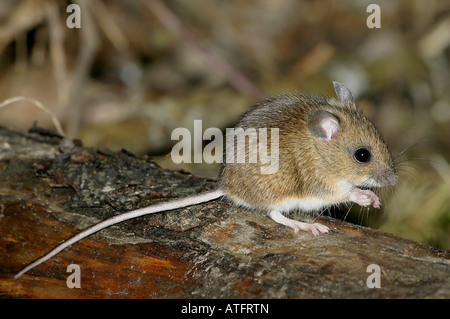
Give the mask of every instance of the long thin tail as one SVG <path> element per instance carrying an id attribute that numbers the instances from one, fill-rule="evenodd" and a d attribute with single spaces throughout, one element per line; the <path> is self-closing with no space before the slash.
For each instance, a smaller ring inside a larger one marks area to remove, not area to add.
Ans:
<path id="1" fill-rule="evenodd" d="M 96 232 L 126 220 L 133 219 L 145 215 L 181 208 L 207 202 L 219 198 L 225 194 L 221 191 L 215 190 L 202 193 L 189 197 L 169 201 L 138 209 L 114 216 L 82 231 L 59 245 L 42 257 L 27 266 L 14 276 L 13 279 L 16 280 L 25 273 L 30 270 L 51 258 L 66 248 Z"/>

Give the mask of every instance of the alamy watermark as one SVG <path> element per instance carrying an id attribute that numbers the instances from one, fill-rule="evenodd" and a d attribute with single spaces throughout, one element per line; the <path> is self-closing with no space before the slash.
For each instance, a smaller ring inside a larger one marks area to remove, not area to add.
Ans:
<path id="1" fill-rule="evenodd" d="M 371 264 L 367 267 L 366 272 L 371 273 L 368 277 L 366 281 L 366 284 L 368 288 L 381 288 L 381 269 L 379 265 L 375 264 Z"/>
<path id="2" fill-rule="evenodd" d="M 66 24 L 69 29 L 77 28 L 81 28 L 81 9 L 79 5 L 75 4 L 71 4 L 67 6 L 66 12 L 71 14 L 67 17 L 66 22 Z"/>
<path id="3" fill-rule="evenodd" d="M 66 284 L 68 288 L 81 288 L 81 270 L 79 265 L 75 264 L 69 264 L 66 271 L 72 274 L 67 277 Z"/>
<path id="4" fill-rule="evenodd" d="M 371 29 L 376 28 L 381 28 L 381 7 L 377 4 L 369 4 L 366 9 L 366 12 L 371 14 L 366 18 L 366 23 L 367 27 Z M 81 28 L 81 7 L 76 4 L 71 4 L 67 6 L 66 12 L 71 14 L 67 17 L 66 23 L 67 27 L 71 29 L 76 28 Z"/>
<path id="5" fill-rule="evenodd" d="M 377 4 L 369 4 L 366 9 L 366 13 L 372 13 L 367 17 L 366 22 L 367 27 L 371 29 L 376 28 L 381 28 L 381 9 L 379 5 Z"/>
<path id="6" fill-rule="evenodd" d="M 279 167 L 279 128 L 250 128 L 244 129 L 239 127 L 231 128 L 226 128 L 225 139 L 222 131 L 218 128 L 207 128 L 203 133 L 202 120 L 194 120 L 194 127 L 193 136 L 187 128 L 177 128 L 172 131 L 171 139 L 180 141 L 173 146 L 171 153 L 171 158 L 174 163 L 202 163 L 203 161 L 207 163 L 221 163 L 225 160 L 226 163 L 260 163 L 260 174 L 273 174 L 277 172 Z M 203 149 L 203 141 L 211 140 Z M 194 157 L 192 162 L 192 149 Z"/>

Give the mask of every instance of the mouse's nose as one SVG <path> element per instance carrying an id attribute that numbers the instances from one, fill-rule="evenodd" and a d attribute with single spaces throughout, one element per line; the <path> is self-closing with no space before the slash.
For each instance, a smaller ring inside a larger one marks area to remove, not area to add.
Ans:
<path id="1" fill-rule="evenodd" d="M 389 173 L 391 174 L 387 174 L 386 179 L 388 183 L 388 185 L 392 185 L 391 186 L 395 185 L 398 181 L 398 175 L 394 172 Z"/>
<path id="2" fill-rule="evenodd" d="M 375 180 L 384 186 L 388 186 L 388 185 L 392 186 L 396 184 L 398 180 L 398 176 L 396 172 L 393 169 L 385 167 L 379 167 L 373 172 L 373 176 Z"/>

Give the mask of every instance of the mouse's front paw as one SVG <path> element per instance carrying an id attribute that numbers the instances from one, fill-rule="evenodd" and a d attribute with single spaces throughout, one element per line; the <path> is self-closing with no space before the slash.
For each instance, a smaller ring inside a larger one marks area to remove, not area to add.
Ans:
<path id="1" fill-rule="evenodd" d="M 361 206 L 366 207 L 371 206 L 371 205 L 375 208 L 380 208 L 381 205 L 378 197 L 376 194 L 369 190 L 363 190 L 356 188 L 351 191 L 350 196 L 350 200 L 356 203 Z"/>

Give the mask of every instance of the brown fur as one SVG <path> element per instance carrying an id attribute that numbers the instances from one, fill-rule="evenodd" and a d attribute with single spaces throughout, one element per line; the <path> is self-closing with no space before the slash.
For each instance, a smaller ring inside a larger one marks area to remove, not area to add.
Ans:
<path id="1" fill-rule="evenodd" d="M 267 212 L 269 206 L 289 198 L 301 199 L 314 197 L 323 199 L 332 204 L 344 201 L 337 193 L 337 181 L 345 179 L 364 187 L 362 176 L 370 175 L 382 186 L 392 184 L 396 177 L 395 166 L 390 153 L 380 134 L 375 127 L 355 105 L 338 102 L 337 100 L 312 97 L 301 94 L 289 94 L 268 99 L 254 106 L 240 118 L 235 127 L 256 128 L 279 128 L 279 170 L 276 174 L 263 175 L 260 171 L 261 163 L 223 163 L 220 174 L 220 187 L 233 202 Z M 339 119 L 339 130 L 336 138 L 329 141 L 322 140 L 313 134 L 307 127 L 307 116 L 316 110 L 326 110 Z M 365 164 L 359 164 L 353 158 L 353 151 L 360 146 L 368 146 L 372 154 L 372 160 Z M 268 133 L 268 150 L 270 153 L 270 134 Z M 248 153 L 248 143 L 246 143 L 246 153 Z"/>

